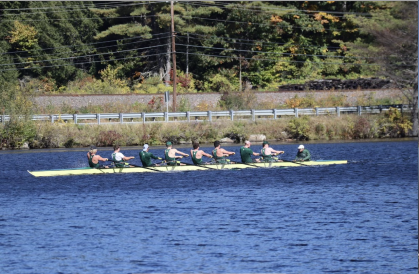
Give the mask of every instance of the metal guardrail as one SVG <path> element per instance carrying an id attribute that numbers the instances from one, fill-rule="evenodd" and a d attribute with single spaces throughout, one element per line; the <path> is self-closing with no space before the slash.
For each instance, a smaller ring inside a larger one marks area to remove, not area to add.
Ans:
<path id="1" fill-rule="evenodd" d="M 365 106 L 341 107 L 317 108 L 272 109 L 264 110 L 241 110 L 235 111 L 231 110 L 225 111 L 204 111 L 170 112 L 144 113 L 109 113 L 87 114 L 68 114 L 38 115 L 33 115 L 31 120 L 51 121 L 52 124 L 56 121 L 62 121 L 67 122 L 72 120 L 76 124 L 81 124 L 88 120 L 96 120 L 97 124 L 106 123 L 119 123 L 123 124 L 128 123 L 167 122 L 176 121 L 180 118 L 185 122 L 196 121 L 204 121 L 199 119 L 206 118 L 205 120 L 211 122 L 221 117 L 228 117 L 232 121 L 239 117 L 248 119 L 250 118 L 254 121 L 258 118 L 266 117 L 276 119 L 286 116 L 291 116 L 298 117 L 301 115 L 313 115 L 311 116 L 328 115 L 355 114 L 359 115 L 366 114 L 377 114 L 390 109 L 390 107 L 396 108 L 403 112 L 412 110 L 412 105 L 400 104 L 398 105 L 387 105 Z M 11 118 L 7 115 L 1 115 L 0 118 L 3 124 Z"/>

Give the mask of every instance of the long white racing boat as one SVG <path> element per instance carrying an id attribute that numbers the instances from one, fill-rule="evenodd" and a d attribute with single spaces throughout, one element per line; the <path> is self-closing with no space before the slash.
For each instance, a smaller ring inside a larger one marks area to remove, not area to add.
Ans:
<path id="1" fill-rule="evenodd" d="M 232 164 L 216 164 L 198 165 L 200 166 L 193 165 L 171 166 L 145 167 L 132 167 L 118 168 L 114 167 L 97 169 L 88 167 L 67 169 L 44 170 L 38 171 L 27 171 L 35 177 L 54 176 L 85 175 L 87 175 L 117 173 L 142 173 L 186 171 L 216 170 L 229 169 L 235 169 L 237 170 L 251 168 L 271 168 L 292 167 L 317 166 L 343 164 L 347 164 L 347 160 L 317 160 L 319 161 L 296 162 L 280 162 L 260 163 L 240 164 L 242 163 Z"/>

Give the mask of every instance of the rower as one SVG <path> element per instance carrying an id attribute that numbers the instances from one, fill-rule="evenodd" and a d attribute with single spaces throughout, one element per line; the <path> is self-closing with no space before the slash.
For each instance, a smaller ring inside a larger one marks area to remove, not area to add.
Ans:
<path id="1" fill-rule="evenodd" d="M 149 151 L 149 146 L 148 144 L 144 144 L 143 149 L 139 154 L 143 167 L 145 167 L 160 166 L 157 164 L 153 164 L 151 161 L 151 159 L 155 159 L 162 160 L 162 158 L 155 156 L 151 153 Z"/>
<path id="2" fill-rule="evenodd" d="M 89 147 L 89 151 L 87 153 L 87 158 L 89 162 L 89 160 L 91 155 L 91 151 L 94 149 L 96 149 L 96 146 L 92 145 Z"/>
<path id="3" fill-rule="evenodd" d="M 199 143 L 193 143 L 193 150 L 190 151 L 193 163 L 196 165 L 198 165 L 207 164 L 202 161 L 202 157 L 205 156 L 209 158 L 213 158 L 210 154 L 206 153 L 202 150 L 199 150 Z"/>
<path id="4" fill-rule="evenodd" d="M 103 158 L 99 155 L 96 155 L 97 151 L 97 149 L 95 146 L 91 146 L 89 152 L 88 151 L 89 159 L 89 166 L 92 168 L 110 168 L 107 166 L 99 164 L 99 161 L 103 161 L 104 162 L 109 160 L 107 158 Z"/>
<path id="5" fill-rule="evenodd" d="M 304 145 L 299 145 L 298 150 L 296 157 L 294 161 L 309 161 L 311 160 L 311 156 L 310 152 L 306 149 L 305 150 Z"/>
<path id="6" fill-rule="evenodd" d="M 235 162 L 229 162 L 231 161 L 225 158 L 231 155 L 235 155 L 235 153 L 233 152 L 226 151 L 225 149 L 221 148 L 220 149 L 221 144 L 220 141 L 215 141 L 214 144 L 215 149 L 212 152 L 212 154 L 216 163 L 224 164 L 228 164 L 233 163 Z"/>
<path id="7" fill-rule="evenodd" d="M 179 151 L 176 149 L 172 148 L 172 144 L 169 140 L 166 144 L 167 149 L 165 151 L 165 158 L 167 162 L 168 165 L 172 166 L 181 165 L 186 165 L 183 163 L 181 163 L 175 159 L 180 159 L 184 157 L 188 157 L 189 155 Z M 183 156 L 176 156 L 176 153 L 181 155 Z"/>
<path id="8" fill-rule="evenodd" d="M 259 153 L 256 153 L 251 150 L 253 149 L 250 149 L 251 144 L 250 141 L 246 140 L 245 143 L 245 145 L 240 148 L 240 153 L 242 161 L 242 163 L 246 163 L 245 164 L 249 163 L 253 163 L 253 161 L 251 157 L 252 155 L 255 156 L 259 156 Z M 258 159 L 253 160 L 256 162 L 260 162 L 260 160 Z"/>
<path id="9" fill-rule="evenodd" d="M 130 156 L 128 157 L 123 155 L 120 151 L 120 146 L 118 145 L 113 145 L 114 153 L 112 153 L 112 159 L 115 164 L 115 166 L 119 168 L 128 167 L 134 167 L 128 163 L 124 162 L 135 158 L 136 157 Z"/>
<path id="10" fill-rule="evenodd" d="M 282 160 L 279 160 L 275 157 L 271 157 L 274 155 L 282 154 L 285 152 L 283 151 L 277 151 L 270 147 L 269 148 L 269 143 L 268 141 L 264 141 L 262 146 L 264 147 L 261 150 L 261 156 L 263 157 L 263 161 L 266 162 L 282 162 Z"/>

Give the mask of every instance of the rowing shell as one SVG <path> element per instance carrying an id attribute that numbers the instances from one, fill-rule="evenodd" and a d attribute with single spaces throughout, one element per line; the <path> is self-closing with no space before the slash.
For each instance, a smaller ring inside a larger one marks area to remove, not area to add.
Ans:
<path id="1" fill-rule="evenodd" d="M 183 171 L 219 170 L 224 169 L 234 169 L 257 168 L 267 168 L 290 167 L 313 166 L 347 164 L 347 160 L 323 160 L 321 161 L 311 161 L 299 163 L 287 162 L 260 163 L 242 164 L 213 164 L 198 166 L 191 165 L 177 166 L 168 166 L 150 167 L 146 168 L 142 167 L 132 167 L 120 168 L 96 169 L 88 167 L 81 168 L 67 169 L 44 170 L 40 171 L 27 171 L 35 177 L 54 176 L 85 175 L 116 173 L 151 173 L 160 172 Z"/>

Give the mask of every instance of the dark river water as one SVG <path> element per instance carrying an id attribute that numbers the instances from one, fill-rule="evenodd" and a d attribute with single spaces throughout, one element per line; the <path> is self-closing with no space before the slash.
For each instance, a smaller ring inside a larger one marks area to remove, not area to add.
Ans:
<path id="1" fill-rule="evenodd" d="M 418 273 L 418 141 L 394 141 L 390 142 L 374 142 L 306 144 L 314 159 L 347 159 L 348 165 L 262 169 L 165 173 L 121 174 L 35 178 L 26 171 L 86 166 L 86 152 L 79 150 L 55 150 L 20 152 L 1 152 L 0 193 L 0 273 L 198 273 Z M 297 144 L 272 146 L 285 151 L 283 159 L 290 160 L 295 156 Z M 126 156 L 136 156 L 132 163 L 139 164 L 138 153 L 140 148 L 123 150 Z M 99 155 L 110 158 L 110 148 L 99 148 Z M 151 152 L 162 155 L 164 150 L 151 148 Z M 239 153 L 239 145 L 225 148 Z M 238 160 L 240 156 L 236 155 L 231 158 Z"/>

